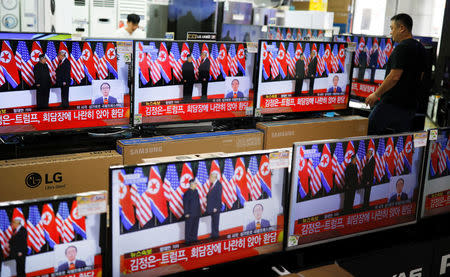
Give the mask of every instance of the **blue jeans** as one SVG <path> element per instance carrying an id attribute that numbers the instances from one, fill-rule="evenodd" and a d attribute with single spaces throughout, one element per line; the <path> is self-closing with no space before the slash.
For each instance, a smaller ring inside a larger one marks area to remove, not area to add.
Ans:
<path id="1" fill-rule="evenodd" d="M 373 109 L 370 114 L 369 117 L 368 135 L 380 135 L 396 133 L 409 132 L 413 130 L 413 122 L 415 114 L 415 111 L 402 108 L 396 106 L 388 103 L 379 102 Z"/>

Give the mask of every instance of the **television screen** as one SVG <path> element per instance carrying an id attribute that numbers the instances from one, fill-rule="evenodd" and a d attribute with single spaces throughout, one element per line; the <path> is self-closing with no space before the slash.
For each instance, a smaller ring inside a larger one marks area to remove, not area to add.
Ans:
<path id="1" fill-rule="evenodd" d="M 426 172 L 422 205 L 422 217 L 426 217 L 450 212 L 450 138 L 450 128 L 442 128 L 440 129 L 434 129 L 429 131 L 429 147 L 426 162 Z"/>
<path id="2" fill-rule="evenodd" d="M 287 249 L 294 249 L 335 239 L 345 238 L 354 235 L 415 222 L 420 188 L 424 149 L 426 144 L 426 134 L 422 133 L 422 137 L 411 134 L 397 136 L 371 137 L 349 140 L 337 140 L 320 142 L 296 143 L 294 149 L 290 195 L 290 203 L 288 229 Z"/>
<path id="3" fill-rule="evenodd" d="M 101 276 L 103 270 L 104 256 L 106 249 L 105 241 L 106 223 L 106 207 L 107 199 L 106 192 L 95 192 L 76 196 L 64 196 L 36 201 L 0 203 L 0 246 L 2 258 L 0 261 L 2 277 L 18 276 L 18 270 L 23 270 L 27 276 Z M 96 209 L 102 201 L 104 209 Z"/>
<path id="4" fill-rule="evenodd" d="M 224 5 L 223 18 L 223 23 L 230 24 L 252 24 L 252 9 L 253 5 L 252 3 L 236 2 L 227 1 Z"/>
<path id="5" fill-rule="evenodd" d="M 124 125 L 129 124 L 129 109 L 128 68 L 123 55 L 118 51 L 118 44 L 114 41 L 101 41 L 96 42 L 23 40 L 1 40 L 0 72 L 0 133 L 20 133 L 36 131 L 43 131 Z M 64 61 L 60 62 L 58 58 L 58 52 L 65 53 Z M 45 55 L 45 60 L 38 59 L 41 54 Z M 132 49 L 131 41 L 128 48 Z"/>
<path id="6" fill-rule="evenodd" d="M 347 108 L 350 83 L 349 80 L 351 53 L 346 51 L 347 43 L 333 43 L 314 41 L 291 41 L 269 40 L 259 40 L 259 49 L 257 77 L 257 108 L 264 114 L 316 111 L 337 110 Z"/>
<path id="7" fill-rule="evenodd" d="M 204 42 L 176 41 L 137 41 L 135 45 L 135 65 L 134 124 L 203 120 L 244 117 L 253 115 L 253 86 L 251 80 L 253 65 L 253 54 L 246 52 L 246 43 Z M 188 54 L 191 54 L 192 61 L 188 63 Z M 201 53 L 205 53 L 205 59 L 201 58 Z"/>
<path id="8" fill-rule="evenodd" d="M 351 98 L 364 103 L 366 97 L 375 91 L 385 78 L 387 62 L 395 46 L 394 43 L 390 37 L 353 35 L 341 35 L 333 37 L 335 41 L 344 41 L 356 44 L 355 54 L 352 63 L 352 85 L 350 93 Z"/>
<path id="9" fill-rule="evenodd" d="M 326 41 L 330 41 L 332 37 L 325 37 L 326 30 L 322 29 L 303 29 L 297 28 L 275 27 L 268 27 L 268 31 L 267 36 L 268 39 L 285 40 L 303 40 Z"/>
<path id="10" fill-rule="evenodd" d="M 147 276 L 157 276 L 169 274 L 282 250 L 284 222 L 284 190 L 287 183 L 290 154 L 289 149 L 279 151 L 249 152 L 234 156 L 195 160 L 170 162 L 111 169 L 111 183 L 112 256 L 113 276 L 124 276 L 138 272 Z"/>
<path id="11" fill-rule="evenodd" d="M 255 42 L 261 39 L 266 37 L 265 32 L 262 32 L 262 27 L 260 26 L 251 25 L 233 24 L 222 24 L 220 41 L 227 41 L 250 42 Z"/>

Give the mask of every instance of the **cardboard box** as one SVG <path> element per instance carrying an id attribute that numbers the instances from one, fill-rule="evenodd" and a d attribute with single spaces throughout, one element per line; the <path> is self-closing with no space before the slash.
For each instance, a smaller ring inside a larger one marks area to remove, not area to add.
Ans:
<path id="1" fill-rule="evenodd" d="M 336 264 L 331 264 L 333 265 L 329 265 L 315 268 L 299 272 L 300 273 L 294 274 L 284 275 L 287 277 L 352 277 L 354 276 L 338 265 Z"/>
<path id="2" fill-rule="evenodd" d="M 264 149 L 271 149 L 288 147 L 292 147 L 294 142 L 312 141 L 316 140 L 335 139 L 339 139 L 348 137 L 365 136 L 367 135 L 368 125 L 368 119 L 360 116 L 342 116 L 344 117 L 323 118 L 296 120 L 272 122 L 261 122 L 256 125 L 256 127 L 264 132 Z"/>
<path id="3" fill-rule="evenodd" d="M 263 149 L 263 132 L 253 129 L 244 129 L 246 130 L 224 131 L 192 134 L 178 135 L 163 137 L 142 138 L 125 140 L 119 140 L 117 144 L 117 151 L 123 155 L 123 164 L 130 165 L 142 163 L 144 159 L 173 156 L 219 152 L 229 153 L 250 151 Z"/>
<path id="4" fill-rule="evenodd" d="M 115 151 L 99 151 L 93 152 L 64 155 L 8 160 L 0 161 L 0 202 L 18 200 L 23 200 L 52 197 L 58 195 L 66 195 L 99 190 L 108 190 L 109 178 L 109 167 L 113 165 L 118 165 L 122 164 L 122 157 Z"/>

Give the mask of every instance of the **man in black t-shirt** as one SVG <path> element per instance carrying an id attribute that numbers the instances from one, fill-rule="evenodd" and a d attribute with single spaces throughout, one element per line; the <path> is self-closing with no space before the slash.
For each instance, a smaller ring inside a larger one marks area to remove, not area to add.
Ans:
<path id="1" fill-rule="evenodd" d="M 417 105 L 417 97 L 420 92 L 421 83 L 425 69 L 425 50 L 421 44 L 414 39 L 411 32 L 413 24 L 412 18 L 406 14 L 398 14 L 391 18 L 391 22 L 390 27 L 393 40 L 398 43 L 389 58 L 386 69 L 386 75 L 385 79 L 381 85 L 376 91 L 366 98 L 366 105 L 375 106 L 369 116 L 369 135 L 406 132 L 412 131 L 413 125 L 413 121 Z M 375 104 L 379 98 L 381 98 L 379 103 Z"/>

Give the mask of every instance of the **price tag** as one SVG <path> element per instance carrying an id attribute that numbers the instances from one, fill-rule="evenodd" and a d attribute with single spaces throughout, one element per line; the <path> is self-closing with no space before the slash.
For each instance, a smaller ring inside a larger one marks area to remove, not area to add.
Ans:
<path id="1" fill-rule="evenodd" d="M 419 133 L 415 133 L 414 136 L 414 146 L 417 147 L 425 147 L 427 143 L 427 133 L 425 132 L 421 132 Z"/>
<path id="2" fill-rule="evenodd" d="M 78 211 L 78 215 L 81 216 L 85 216 L 103 213 L 107 213 L 107 200 L 108 202 L 107 192 L 103 192 L 97 194 L 85 196 L 77 196 Z"/>
<path id="3" fill-rule="evenodd" d="M 290 151 L 286 150 L 285 151 L 281 151 L 272 153 L 270 153 L 269 157 L 270 165 L 270 169 L 274 169 L 287 168 L 289 167 L 290 155 Z"/>

